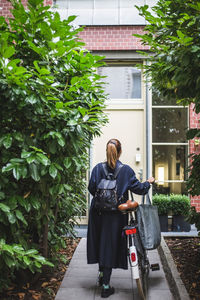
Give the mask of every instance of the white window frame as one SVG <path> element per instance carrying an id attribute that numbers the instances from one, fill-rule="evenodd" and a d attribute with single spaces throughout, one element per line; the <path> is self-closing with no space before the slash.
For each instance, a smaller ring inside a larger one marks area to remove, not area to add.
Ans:
<path id="1" fill-rule="evenodd" d="M 151 145 L 152 161 L 152 171 L 153 169 L 153 146 L 166 146 L 164 145 L 171 146 L 183 146 L 181 145 L 187 146 L 187 150 L 189 154 L 189 142 L 180 143 L 166 142 L 153 142 L 153 128 L 152 128 L 151 129 L 152 141 Z M 151 121 L 153 124 L 153 109 L 155 108 L 159 108 L 161 109 L 166 108 L 164 109 L 171 108 L 187 108 L 187 124 L 189 127 L 189 106 L 175 105 L 152 105 L 152 100 L 151 103 Z M 163 183 L 184 183 L 187 181 L 183 180 L 166 180 L 164 179 Z M 155 180 L 155 183 L 159 183 L 159 181 L 157 180 Z M 189 162 L 189 157 L 188 159 L 188 164 Z M 152 127 L 152 124 L 151 126 Z"/>

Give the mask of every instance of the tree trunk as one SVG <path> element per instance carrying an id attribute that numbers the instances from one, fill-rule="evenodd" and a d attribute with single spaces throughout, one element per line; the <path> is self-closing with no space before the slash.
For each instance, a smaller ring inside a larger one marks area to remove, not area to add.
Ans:
<path id="1" fill-rule="evenodd" d="M 44 224 L 43 239 L 43 256 L 47 258 L 48 256 L 48 219 L 45 225 Z"/>
<path id="2" fill-rule="evenodd" d="M 49 200 L 47 197 L 46 202 L 46 206 L 44 214 L 45 217 L 46 215 L 46 221 L 44 225 L 43 234 L 43 241 L 42 245 L 43 251 L 43 256 L 47 258 L 48 256 L 48 232 L 49 228 L 47 227 L 49 227 L 48 216 Z"/>

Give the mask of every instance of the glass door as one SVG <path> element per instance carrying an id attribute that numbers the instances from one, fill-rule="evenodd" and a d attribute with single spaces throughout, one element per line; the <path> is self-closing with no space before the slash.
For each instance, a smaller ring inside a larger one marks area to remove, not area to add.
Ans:
<path id="1" fill-rule="evenodd" d="M 177 105 L 175 99 L 167 99 L 153 89 L 152 96 L 152 143 L 153 165 L 153 175 L 156 179 L 156 183 L 154 189 L 154 193 L 161 193 L 168 194 L 172 193 L 179 194 L 186 194 L 185 183 L 187 174 L 186 173 L 188 162 L 188 142 L 186 138 L 186 133 L 188 126 L 188 109 L 189 108 Z"/>

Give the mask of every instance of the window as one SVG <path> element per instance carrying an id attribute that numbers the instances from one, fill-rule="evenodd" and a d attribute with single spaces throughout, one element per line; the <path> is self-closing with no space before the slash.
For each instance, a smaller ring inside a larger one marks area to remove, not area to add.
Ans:
<path id="1" fill-rule="evenodd" d="M 133 66 L 113 65 L 109 65 L 111 66 L 103 67 L 99 68 L 99 74 L 105 76 L 104 81 L 106 83 L 105 87 L 105 91 L 109 96 L 109 98 L 114 99 L 141 99 L 141 70 Z"/>
<path id="2" fill-rule="evenodd" d="M 188 127 L 188 108 L 177 105 L 175 99 L 168 99 L 153 90 L 152 97 L 152 125 L 153 169 L 153 175 L 157 181 L 154 189 L 154 193 L 161 193 L 168 194 L 172 193 L 179 194 L 186 194 L 185 183 L 187 175 L 186 172 L 188 160 L 188 143 L 186 137 L 186 131 Z"/>

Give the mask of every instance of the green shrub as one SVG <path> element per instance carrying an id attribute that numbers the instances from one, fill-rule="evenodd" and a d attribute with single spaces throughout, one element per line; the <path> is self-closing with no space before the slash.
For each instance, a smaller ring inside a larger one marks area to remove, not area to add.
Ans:
<path id="1" fill-rule="evenodd" d="M 43 0 L 28 0 L 27 7 L 23 6 L 20 0 L 10 0 L 13 6 L 12 13 L 13 17 L 6 19 L 0 16 L 0 166 L 0 240 L 5 241 L 5 245 L 0 252 L 0 273 L 4 275 L 3 284 L 0 277 L 0 290 L 6 281 L 5 264 L 9 269 L 10 277 L 17 268 L 30 268 L 34 271 L 41 268 L 41 254 L 53 262 L 59 249 L 63 244 L 62 236 L 71 232 L 76 221 L 75 216 L 79 217 L 86 211 L 86 174 L 88 166 L 88 151 L 92 139 L 100 134 L 100 129 L 107 119 L 104 112 L 104 102 L 106 97 L 103 88 L 102 77 L 97 74 L 96 69 L 103 64 L 101 56 L 94 56 L 83 48 L 83 43 L 79 40 L 78 35 L 82 28 L 74 29 L 71 23 L 76 17 L 71 15 L 67 20 L 61 20 L 58 12 L 53 12 L 49 6 L 44 6 Z M 31 250 L 37 251 L 29 260 Z M 16 259 L 8 258 L 9 251 Z"/>
<path id="2" fill-rule="evenodd" d="M 186 216 L 188 213 L 190 209 L 190 200 L 188 196 L 179 194 L 170 194 L 170 205 L 173 215 L 181 215 Z"/>
<path id="3" fill-rule="evenodd" d="M 152 204 L 156 206 L 157 206 L 158 210 L 158 214 L 161 215 L 167 215 L 169 210 L 170 210 L 170 203 L 169 196 L 164 194 L 155 194 L 154 196 L 153 194 L 152 200 Z"/>

